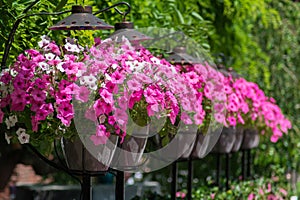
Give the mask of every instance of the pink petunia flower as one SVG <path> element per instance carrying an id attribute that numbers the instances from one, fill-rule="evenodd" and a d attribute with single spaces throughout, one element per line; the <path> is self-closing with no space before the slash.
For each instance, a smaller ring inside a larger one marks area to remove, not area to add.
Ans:
<path id="1" fill-rule="evenodd" d="M 83 102 L 87 102 L 89 99 L 90 92 L 87 87 L 83 86 L 78 87 L 77 89 L 75 89 L 74 93 L 75 91 L 75 99 L 80 101 Z"/>

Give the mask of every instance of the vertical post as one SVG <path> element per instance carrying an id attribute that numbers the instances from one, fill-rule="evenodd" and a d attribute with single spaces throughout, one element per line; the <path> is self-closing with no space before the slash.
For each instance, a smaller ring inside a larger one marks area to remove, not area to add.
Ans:
<path id="1" fill-rule="evenodd" d="M 251 170 L 252 160 L 251 153 L 251 149 L 250 149 L 248 150 L 247 151 L 247 177 L 250 177 L 251 179 Z"/>
<path id="2" fill-rule="evenodd" d="M 172 165 L 172 175 L 171 190 L 171 200 L 176 200 L 177 184 L 177 176 L 178 170 L 177 161 L 174 161 Z"/>
<path id="3" fill-rule="evenodd" d="M 226 168 L 225 166 L 226 170 L 225 168 L 226 180 L 226 190 L 229 190 L 229 185 L 230 171 L 230 153 L 226 153 Z"/>
<path id="4" fill-rule="evenodd" d="M 115 194 L 115 199 L 118 200 L 125 200 L 125 179 L 124 172 L 122 171 L 117 171 L 116 179 Z"/>
<path id="5" fill-rule="evenodd" d="M 193 161 L 191 157 L 191 155 L 188 159 L 188 173 L 187 188 L 187 200 L 192 200 L 192 191 L 193 175 Z"/>
<path id="6" fill-rule="evenodd" d="M 84 174 L 83 176 L 82 187 L 82 200 L 92 200 L 92 191 L 91 182 L 91 178 L 88 174 Z"/>
<path id="7" fill-rule="evenodd" d="M 242 150 L 242 180 L 245 180 L 246 178 L 245 168 L 246 164 L 245 151 L 246 150 Z"/>
<path id="8" fill-rule="evenodd" d="M 86 158 L 85 160 L 86 147 L 85 149 L 84 145 L 81 145 L 82 150 L 81 154 L 82 153 L 81 157 L 82 161 L 82 167 L 83 171 L 82 180 L 82 199 L 85 200 L 92 200 L 92 189 L 91 176 L 88 174 L 84 172 L 86 171 L 85 166 L 86 162 L 85 164 Z"/>
<path id="9" fill-rule="evenodd" d="M 217 167 L 216 180 L 217 186 L 220 188 L 221 187 L 220 180 L 221 164 L 221 154 L 219 153 L 216 154 L 217 158 Z"/>

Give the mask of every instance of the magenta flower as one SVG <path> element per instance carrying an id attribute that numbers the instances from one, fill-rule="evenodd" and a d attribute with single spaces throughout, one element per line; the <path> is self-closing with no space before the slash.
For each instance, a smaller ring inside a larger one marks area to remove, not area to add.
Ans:
<path id="1" fill-rule="evenodd" d="M 58 109 L 57 107 L 58 112 L 57 116 L 61 121 L 64 125 L 68 127 L 70 125 L 72 118 L 73 120 L 74 112 L 72 104 L 69 103 L 65 101 L 58 105 Z"/>
<path id="2" fill-rule="evenodd" d="M 104 101 L 105 102 L 108 104 L 112 104 L 114 103 L 113 101 L 113 97 L 112 93 L 111 93 L 107 90 L 106 89 L 102 89 L 100 92 L 100 95 Z"/>
<path id="3" fill-rule="evenodd" d="M 96 131 L 95 135 L 91 135 L 90 138 L 96 146 L 100 145 L 101 144 L 106 144 L 107 141 L 110 135 L 110 133 L 106 131 L 106 127 L 103 125 L 98 125 L 96 129 Z"/>
<path id="4" fill-rule="evenodd" d="M 128 105 L 130 109 L 132 109 L 135 103 L 140 101 L 142 97 L 143 93 L 143 90 L 138 90 L 140 91 L 134 91 L 131 95 L 129 100 L 129 104 Z"/>
<path id="5" fill-rule="evenodd" d="M 106 104 L 102 101 L 104 100 L 98 100 L 100 99 L 96 100 L 93 106 L 95 113 L 97 117 L 100 116 L 100 115 L 105 113 L 104 104 Z"/>
<path id="6" fill-rule="evenodd" d="M 79 87 L 76 89 L 75 89 L 74 93 L 75 91 L 75 99 L 83 102 L 87 102 L 89 99 L 90 91 L 85 86 L 81 86 Z"/>
<path id="7" fill-rule="evenodd" d="M 142 85 L 141 84 L 140 82 L 134 79 L 127 81 L 128 89 L 132 91 L 139 91 L 140 90 Z"/>
<path id="8" fill-rule="evenodd" d="M 85 118 L 90 120 L 94 122 L 98 121 L 97 120 L 96 112 L 95 111 L 94 107 L 90 107 L 92 108 L 88 108 L 85 112 Z"/>
<path id="9" fill-rule="evenodd" d="M 227 119 L 227 120 L 229 123 L 229 125 L 235 127 L 237 123 L 236 120 L 237 119 L 233 116 L 229 116 Z"/>
<path id="10" fill-rule="evenodd" d="M 187 113 L 183 112 L 182 111 L 180 118 L 185 124 L 193 124 L 193 122 L 190 117 L 189 117 Z"/>
<path id="11" fill-rule="evenodd" d="M 51 50 L 51 52 L 57 55 L 58 56 L 62 55 L 61 54 L 59 47 L 53 42 L 52 42 L 50 43 L 49 43 L 47 47 Z"/>
<path id="12" fill-rule="evenodd" d="M 34 89 L 31 93 L 33 99 L 38 102 L 40 101 L 44 102 L 42 101 L 46 100 L 46 93 L 42 90 L 38 89 Z"/>
<path id="13" fill-rule="evenodd" d="M 13 81 L 13 85 L 16 91 L 17 90 L 23 90 L 23 91 L 27 89 L 28 86 L 26 85 L 26 81 L 27 80 L 23 79 L 21 75 L 18 75 L 18 77 L 17 75 Z"/>
<path id="14" fill-rule="evenodd" d="M 118 71 L 114 71 L 116 72 L 112 73 L 111 78 L 111 82 L 115 84 L 122 84 L 125 78 L 124 74 L 123 74 Z"/>
<path id="15" fill-rule="evenodd" d="M 128 116 L 126 112 L 124 110 L 120 109 L 117 108 L 114 112 L 113 115 L 115 119 L 116 122 L 121 126 L 127 125 L 126 124 L 128 120 Z M 123 131 L 126 131 L 126 129 L 124 130 L 123 128 Z"/>
<path id="16" fill-rule="evenodd" d="M 70 102 L 72 99 L 72 95 L 62 92 L 58 91 L 60 92 L 58 92 L 55 94 L 56 102 L 57 104 L 61 104 L 65 102 Z"/>
<path id="17" fill-rule="evenodd" d="M 7 72 L 3 73 L 4 74 L 0 77 L 0 81 L 4 83 L 4 84 L 8 84 L 12 79 L 12 76 L 8 73 L 10 72 Z"/>
<path id="18" fill-rule="evenodd" d="M 118 85 L 113 83 L 110 81 L 108 81 L 105 86 L 105 87 L 108 91 L 108 92 L 116 94 L 117 92 L 118 94 Z"/>

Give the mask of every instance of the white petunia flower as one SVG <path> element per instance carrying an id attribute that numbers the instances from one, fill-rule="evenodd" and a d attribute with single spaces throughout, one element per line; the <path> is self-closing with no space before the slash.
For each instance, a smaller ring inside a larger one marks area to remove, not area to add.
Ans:
<path id="1" fill-rule="evenodd" d="M 20 135 L 26 133 L 26 130 L 22 128 L 19 128 L 16 132 L 16 133 L 19 137 Z"/>
<path id="2" fill-rule="evenodd" d="M 114 65 L 113 63 L 111 67 L 114 69 L 117 69 L 119 66 L 118 65 L 114 63 Z"/>
<path id="3" fill-rule="evenodd" d="M 15 126 L 15 125 L 18 121 L 17 116 L 15 115 L 11 115 L 13 116 L 9 116 L 9 120 L 11 121 L 12 125 L 11 127 Z"/>
<path id="4" fill-rule="evenodd" d="M 158 58 L 154 57 L 150 58 L 151 62 L 155 64 L 160 64 L 160 60 Z"/>
<path id="5" fill-rule="evenodd" d="M 104 115 L 100 115 L 98 118 L 100 124 L 103 124 L 105 122 L 106 118 L 107 117 L 103 114 Z"/>
<path id="6" fill-rule="evenodd" d="M 5 134 L 5 140 L 6 140 L 8 144 L 10 144 L 10 140 L 12 137 L 13 136 L 8 136 L 6 132 Z"/>
<path id="7" fill-rule="evenodd" d="M 12 127 L 11 124 L 10 120 L 7 118 L 5 119 L 5 123 L 7 127 L 7 129 L 10 129 Z"/>
<path id="8" fill-rule="evenodd" d="M 76 77 L 82 77 L 82 76 L 85 71 L 86 70 L 78 70 L 76 74 Z"/>
<path id="9" fill-rule="evenodd" d="M 48 36 L 45 35 L 41 36 L 41 38 L 42 40 L 38 42 L 38 46 L 41 48 L 49 44 L 50 42 L 50 40 Z"/>
<path id="10" fill-rule="evenodd" d="M 18 137 L 20 143 L 22 144 L 29 143 L 30 135 L 25 133 L 21 133 Z"/>
<path id="11" fill-rule="evenodd" d="M 106 80 L 111 81 L 111 77 L 107 74 L 105 74 L 105 76 Z"/>
<path id="12" fill-rule="evenodd" d="M 62 62 L 58 63 L 56 67 L 57 67 L 57 69 L 61 72 L 65 72 L 65 69 L 61 66 L 66 62 Z"/>
<path id="13" fill-rule="evenodd" d="M 93 91 L 97 90 L 97 86 L 96 83 L 91 83 L 93 84 L 89 84 L 88 87 L 93 90 L 95 90 Z"/>
<path id="14" fill-rule="evenodd" d="M 81 80 L 80 78 L 80 84 L 85 85 L 87 85 L 90 89 L 95 90 L 97 89 L 97 83 L 96 85 L 97 79 L 95 76 L 91 75 L 87 76 L 83 76 Z"/>
<path id="15" fill-rule="evenodd" d="M 80 53 L 80 49 L 79 48 L 76 44 L 66 43 L 64 46 L 67 51 L 72 52 Z"/>
<path id="16" fill-rule="evenodd" d="M 5 123 L 7 127 L 7 129 L 11 129 L 9 128 L 14 127 L 17 121 L 17 117 L 15 115 L 13 116 L 8 116 L 10 117 L 5 119 Z"/>
<path id="17" fill-rule="evenodd" d="M 39 62 L 38 64 L 40 68 L 44 71 L 46 71 L 50 70 L 50 69 L 49 65 L 45 62 Z"/>
<path id="18" fill-rule="evenodd" d="M 47 53 L 46 55 L 45 53 L 45 58 L 48 60 L 52 60 L 57 56 L 55 54 L 51 53 Z"/>
<path id="19" fill-rule="evenodd" d="M 134 62 L 130 61 L 128 61 L 127 60 L 126 65 L 128 65 L 130 70 L 134 72 L 140 72 L 144 69 L 147 64 L 146 62 L 140 62 L 136 60 L 132 61 Z"/>
<path id="20" fill-rule="evenodd" d="M 12 69 L 10 71 L 11 76 L 15 77 L 18 73 L 16 70 Z"/>

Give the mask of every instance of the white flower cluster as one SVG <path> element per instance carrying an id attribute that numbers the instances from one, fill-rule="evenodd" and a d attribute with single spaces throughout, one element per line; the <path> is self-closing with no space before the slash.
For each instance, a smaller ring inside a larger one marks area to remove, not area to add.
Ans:
<path id="1" fill-rule="evenodd" d="M 13 116 L 8 116 L 10 117 L 6 118 L 5 123 L 7 127 L 7 129 L 9 129 L 15 126 L 15 125 L 18 121 L 17 116 L 15 115 L 11 115 Z"/>
<path id="2" fill-rule="evenodd" d="M 23 128 L 18 128 L 18 130 L 16 132 L 17 136 L 18 134 L 18 139 L 21 144 L 29 143 L 29 141 L 30 135 L 25 132 L 27 131 Z M 5 123 L 7 127 L 7 129 L 10 129 L 15 126 L 18 121 L 17 116 L 15 115 L 13 115 L 6 118 Z M 9 136 L 6 132 L 5 134 L 5 138 L 8 144 L 10 144 L 10 140 L 12 137 L 13 136 Z"/>
<path id="3" fill-rule="evenodd" d="M 16 132 L 17 136 L 18 134 L 18 139 L 21 144 L 29 143 L 30 135 L 28 134 L 26 134 L 26 130 L 22 128 L 19 128 Z"/>

